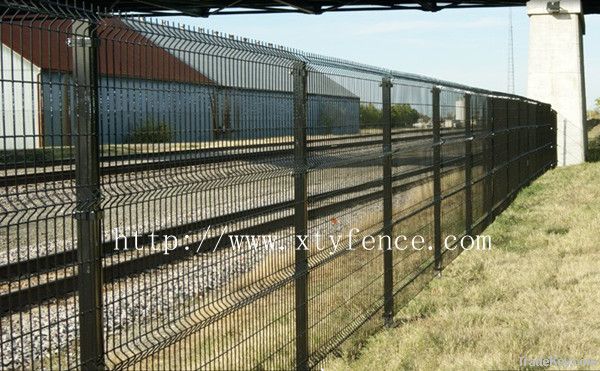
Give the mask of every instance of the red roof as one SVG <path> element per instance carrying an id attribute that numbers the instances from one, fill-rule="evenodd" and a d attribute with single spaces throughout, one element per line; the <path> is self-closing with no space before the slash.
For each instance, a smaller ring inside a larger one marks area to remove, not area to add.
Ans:
<path id="1" fill-rule="evenodd" d="M 97 32 L 100 42 L 98 53 L 100 75 L 192 83 L 212 83 L 208 78 L 151 41 L 143 35 L 129 27 L 118 18 L 109 18 L 104 20 L 98 25 Z M 67 40 L 71 35 L 72 20 L 18 21 L 3 19 L 0 25 L 1 42 L 43 70 L 62 72 L 72 72 L 72 62 L 71 49 L 67 44 Z"/>

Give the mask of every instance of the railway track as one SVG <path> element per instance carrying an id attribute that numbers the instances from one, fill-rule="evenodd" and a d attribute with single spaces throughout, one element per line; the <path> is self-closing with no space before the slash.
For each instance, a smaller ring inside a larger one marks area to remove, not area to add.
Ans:
<path id="1" fill-rule="evenodd" d="M 73 272 L 69 275 L 50 280 L 32 280 L 32 276 L 42 276 L 52 272 L 71 269 L 78 263 L 77 250 L 69 250 L 45 256 L 0 266 L 0 282 L 23 280 L 29 282 L 39 282 L 32 285 L 23 284 L 19 290 L 0 295 L 0 314 L 4 314 L 9 308 L 14 311 L 54 298 L 69 294 L 77 290 L 77 275 Z M 188 242 L 181 244 L 167 255 L 161 251 L 135 256 L 134 240 L 129 238 L 126 245 L 124 240 L 117 241 L 119 249 L 115 249 L 115 240 L 107 241 L 102 244 L 104 281 L 107 283 L 154 268 L 183 259 L 197 252 L 198 241 Z M 313 220 L 380 198 L 382 193 L 382 181 L 378 180 L 309 197 L 309 204 L 339 196 L 360 193 L 345 200 L 309 209 L 309 219 Z M 222 225 L 232 221 L 256 218 L 261 219 L 271 214 L 287 210 L 292 211 L 294 201 L 286 201 L 257 208 L 246 210 L 169 228 L 154 232 L 155 235 L 171 235 L 181 238 L 187 234 L 204 230 L 209 225 L 215 226 Z M 229 234 L 246 235 L 256 235 L 267 234 L 293 226 L 293 214 L 256 223 L 250 226 L 232 230 Z M 393 187 L 395 193 L 401 192 L 429 180 L 432 166 L 426 166 L 394 177 L 392 181 L 402 183 Z M 206 239 L 198 252 L 207 252 L 217 245 L 218 235 Z M 464 158 L 457 158 L 447 162 L 447 172 L 463 163 Z M 137 247 L 150 247 L 150 239 L 147 235 L 137 240 Z M 230 248 L 225 242 L 220 248 Z M 114 255 L 120 255 L 115 261 L 111 261 Z M 129 253 L 130 257 L 123 257 Z"/>
<path id="2" fill-rule="evenodd" d="M 243 160 L 252 161 L 288 156 L 293 155 L 293 142 L 283 142 L 275 144 L 260 144 L 163 152 L 157 153 L 139 153 L 116 156 L 106 156 L 101 158 L 100 175 L 105 176 L 184 167 Z M 4 176 L 0 176 L 0 187 L 6 187 L 62 181 L 74 179 L 75 175 L 74 159 L 62 159 L 54 161 L 50 161 L 4 164 Z M 336 149 L 349 148 L 357 146 L 382 145 L 381 134 L 368 134 L 366 135 L 353 135 L 332 139 L 313 139 L 308 142 L 308 152 L 328 151 Z M 398 131 L 392 139 L 392 143 L 399 143 L 432 138 L 431 130 L 419 130 L 417 131 Z M 463 132 L 453 129 L 447 129 L 443 132 L 447 135 L 454 133 L 459 136 Z"/>
<path id="3" fill-rule="evenodd" d="M 78 263 L 77 249 L 63 251 L 0 265 L 0 287 L 5 286 L 0 293 L 0 314 L 21 310 L 44 301 L 74 293 L 77 289 L 77 278 L 76 267 Z M 286 200 L 266 205 L 247 209 L 162 229 L 154 232 L 155 235 L 172 235 L 178 238 L 204 230 L 208 225 L 215 226 L 231 224 L 240 226 L 228 234 L 251 235 L 267 234 L 293 226 L 293 200 Z M 196 252 L 197 241 L 188 242 L 181 244 L 167 255 L 160 251 L 143 248 L 144 253 L 139 253 L 134 247 L 135 240 L 128 238 L 127 243 L 123 240 L 109 240 L 101 244 L 103 263 L 104 282 L 108 283 L 183 259 Z M 308 200 L 310 205 L 323 204 L 309 209 L 309 219 L 314 220 L 350 208 L 354 205 L 381 198 L 382 179 L 334 190 L 311 195 Z M 421 166 L 394 176 L 394 192 L 399 192 L 428 180 L 433 166 Z M 380 145 L 382 141 L 369 139 L 356 142 L 345 142 L 322 144 L 317 141 L 309 144 L 309 152 L 322 154 L 359 145 Z M 166 167 L 167 163 L 163 162 L 147 164 L 129 164 L 117 169 L 106 168 L 111 173 L 139 171 L 148 167 L 157 166 Z M 413 142 L 412 147 L 419 147 L 432 136 L 419 134 L 394 138 L 396 143 Z M 278 151 L 269 150 L 256 152 L 254 158 L 273 158 L 277 152 L 279 158 L 291 155 L 292 148 Z M 451 169 L 462 164 L 464 157 L 455 157 L 444 163 L 445 169 Z M 218 235 L 206 239 L 200 252 L 206 252 L 207 246 L 216 246 Z M 136 247 L 146 247 L 150 245 L 150 237 L 146 235 L 139 238 Z M 345 197 L 343 201 L 324 203 L 339 197 Z M 42 181 L 40 174 L 37 178 L 28 178 L 31 182 Z M 240 153 L 229 155 L 239 161 Z M 403 145 L 401 150 L 410 150 L 411 145 Z M 209 157 L 190 161 L 208 161 Z M 223 161 L 223 157 L 213 158 L 216 162 Z M 345 166 L 342 161 L 333 166 Z M 451 134 L 448 138 L 462 138 Z M 185 166 L 178 161 L 174 166 Z M 416 159 L 417 163 L 422 163 L 424 159 Z M 251 221 L 250 225 L 241 221 Z M 220 248 L 228 248 L 225 243 Z M 406 158 L 400 161 L 412 161 Z M 49 181 L 46 177 L 43 182 Z"/>

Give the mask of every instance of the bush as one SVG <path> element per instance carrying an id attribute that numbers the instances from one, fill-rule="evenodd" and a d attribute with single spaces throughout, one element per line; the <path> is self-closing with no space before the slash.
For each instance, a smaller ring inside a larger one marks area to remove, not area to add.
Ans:
<path id="1" fill-rule="evenodd" d="M 413 124 L 417 123 L 422 116 L 419 112 L 407 104 L 393 104 L 391 108 L 391 121 L 393 127 L 412 127 Z M 360 105 L 360 123 L 361 127 L 381 127 L 382 121 L 382 110 L 377 108 L 372 104 Z"/>
<path id="2" fill-rule="evenodd" d="M 346 117 L 346 113 L 343 107 L 339 105 L 325 104 L 321 102 L 319 113 L 320 111 L 320 123 L 321 127 L 317 128 L 319 134 L 330 134 L 336 129 L 340 129 L 344 124 L 344 120 Z"/>
<path id="3" fill-rule="evenodd" d="M 407 104 L 396 104 L 392 106 L 391 112 L 392 120 L 392 127 L 410 127 L 418 121 L 421 115 L 416 110 L 412 108 Z"/>
<path id="4" fill-rule="evenodd" d="M 370 103 L 367 105 L 360 105 L 359 113 L 360 127 L 377 127 L 381 125 L 382 111 L 374 106 L 374 105 Z"/>
<path id="5" fill-rule="evenodd" d="M 161 122 L 156 122 L 149 120 L 134 129 L 129 137 L 128 143 L 165 143 L 170 142 L 172 138 L 172 134 L 171 129 L 168 124 Z"/>
<path id="6" fill-rule="evenodd" d="M 600 98 L 599 98 L 595 100 L 595 106 L 593 110 L 588 110 L 587 112 L 587 116 L 588 120 L 600 120 Z"/>
<path id="7" fill-rule="evenodd" d="M 590 162 L 600 162 L 600 119 L 592 119 L 587 121 L 588 139 L 588 150 L 586 160 Z"/>

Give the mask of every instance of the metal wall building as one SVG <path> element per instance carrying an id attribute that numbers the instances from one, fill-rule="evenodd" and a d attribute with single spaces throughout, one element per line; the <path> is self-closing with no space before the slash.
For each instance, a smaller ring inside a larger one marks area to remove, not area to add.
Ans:
<path id="1" fill-rule="evenodd" d="M 283 136 L 291 135 L 293 119 L 291 76 L 274 62 L 261 64 L 262 70 L 257 74 L 254 68 L 257 62 L 273 57 L 261 53 L 258 47 L 254 50 L 233 49 L 229 46 L 215 47 L 200 38 L 221 39 L 212 35 L 188 32 L 188 39 L 167 36 L 173 32 L 171 27 L 132 20 L 115 19 L 106 19 L 96 30 L 100 38 L 98 66 L 101 77 L 99 83 L 100 140 L 102 144 L 118 144 L 132 142 L 131 133 L 143 128 L 167 127 L 171 142 L 181 142 Z M 0 144 L 2 149 L 29 149 L 71 145 L 77 132 L 72 115 L 74 96 L 71 75 L 71 48 L 67 45 L 72 23 L 43 21 L 30 28 L 17 27 L 13 24 L 2 24 L 3 48 L 3 86 L 1 135 L 10 138 Z M 315 134 L 338 134 L 358 132 L 360 98 L 331 79 L 324 75 L 308 86 L 309 102 L 309 130 Z M 18 68 L 19 72 L 32 69 L 31 83 L 22 78 L 4 78 L 15 64 L 31 65 L 30 69 Z M 22 112 L 13 105 L 26 92 L 25 96 L 40 102 L 26 107 L 38 107 L 38 111 Z M 131 42 L 112 43 L 116 35 Z M 223 39 L 227 43 L 250 44 Z M 239 70 L 234 76 L 224 71 Z"/>

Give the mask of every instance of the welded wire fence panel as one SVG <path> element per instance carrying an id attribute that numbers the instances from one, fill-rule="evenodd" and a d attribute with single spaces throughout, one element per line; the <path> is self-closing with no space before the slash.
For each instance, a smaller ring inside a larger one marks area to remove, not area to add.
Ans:
<path id="1" fill-rule="evenodd" d="M 392 322 L 394 314 L 460 253 L 459 238 L 481 232 L 523 187 L 556 163 L 556 116 L 548 104 L 326 57 L 161 21 L 119 17 L 102 10 L 45 2 L 1 3 L 1 128 L 2 183 L 0 228 L 4 242 L 0 252 L 1 366 L 10 369 L 132 368 L 137 369 L 282 369 L 324 366 L 332 351 L 353 348 L 376 328 Z"/>
<path id="2" fill-rule="evenodd" d="M 382 226 L 382 129 L 379 114 L 381 110 L 381 75 L 357 74 L 341 68 L 324 68 L 318 64 L 313 64 L 308 74 L 309 95 L 313 87 L 317 95 L 329 97 L 322 104 L 316 105 L 309 100 L 308 117 L 320 114 L 320 118 L 313 127 L 309 118 L 308 135 L 309 148 L 308 159 L 309 168 L 308 175 L 308 236 L 323 235 L 318 246 L 313 246 L 309 255 L 308 308 L 310 314 L 308 326 L 311 355 L 309 365 L 315 364 L 350 335 L 360 328 L 381 309 L 382 296 L 380 291 L 383 268 L 381 250 L 368 251 L 359 245 L 363 236 L 380 234 Z M 324 147 L 318 151 L 313 150 L 315 142 Z M 328 198 L 318 196 L 328 193 Z"/>
<path id="3" fill-rule="evenodd" d="M 486 190 L 486 180 L 489 170 L 486 163 L 486 157 L 490 151 L 486 151 L 486 144 L 488 140 L 489 131 L 489 127 L 487 107 L 487 97 L 480 95 L 472 95 L 470 99 L 470 112 L 465 113 L 470 117 L 472 144 L 472 148 L 471 153 L 472 159 L 471 163 L 472 167 L 472 196 L 471 200 L 472 208 L 472 219 L 474 230 L 479 230 L 479 226 L 484 222 L 486 215 L 485 202 Z"/>
<path id="4" fill-rule="evenodd" d="M 75 98 L 75 87 L 72 79 L 55 80 L 50 77 L 56 71 L 73 71 L 72 54 L 66 40 L 77 36 L 77 30 L 72 30 L 73 21 L 59 14 L 49 20 L 46 15 L 19 10 L 9 11 L 3 9 L 0 31 L 2 57 L 0 69 L 2 74 L 1 92 L 2 174 L 1 218 L 2 248 L 0 252 L 1 289 L 0 296 L 2 342 L 0 350 L 1 366 L 9 368 L 46 368 L 69 369 L 80 365 L 79 347 L 79 308 L 77 295 L 64 296 L 65 292 L 75 292 L 77 287 L 78 259 L 75 247 L 77 240 L 77 221 L 74 216 L 78 209 L 78 187 L 87 186 L 74 180 L 75 143 L 89 139 L 90 133 L 68 134 L 68 128 L 77 125 L 78 121 L 67 113 L 76 113 L 77 107 L 73 104 L 69 109 L 59 110 L 50 108 Z M 54 120 L 60 125 L 51 130 L 45 124 Z M 52 89 L 57 92 L 46 100 L 44 94 Z M 59 143 L 67 136 L 70 143 L 64 146 Z"/>
<path id="5" fill-rule="evenodd" d="M 455 238 L 445 238 L 450 235 L 460 240 L 466 233 L 466 162 L 465 147 L 466 99 L 464 93 L 450 90 L 442 89 L 440 96 L 440 117 L 441 121 L 440 125 L 443 129 L 441 137 L 441 200 L 440 204 L 441 214 L 441 231 L 442 239 L 443 265 L 447 266 L 461 250 L 457 248 Z"/>
<path id="6" fill-rule="evenodd" d="M 493 163 L 494 173 L 492 178 L 493 188 L 493 207 L 498 209 L 508 190 L 507 184 L 508 172 L 507 166 L 508 154 L 507 150 L 508 146 L 507 139 L 508 135 L 507 120 L 508 116 L 507 105 L 507 101 L 500 98 L 493 98 L 491 104 L 493 112 L 493 151 Z"/>
<path id="7" fill-rule="evenodd" d="M 397 77 L 392 80 L 392 118 L 397 117 L 397 124 L 392 126 L 392 168 L 393 210 L 392 215 L 393 277 L 394 308 L 397 310 L 423 288 L 428 279 L 421 279 L 430 275 L 432 268 L 433 251 L 426 247 L 420 250 L 410 248 L 414 236 L 421 236 L 428 241 L 433 241 L 433 190 L 431 181 L 433 163 L 432 150 L 434 144 L 432 138 L 432 83 L 405 80 Z"/>
<path id="8" fill-rule="evenodd" d="M 292 67 L 295 58 L 288 53 L 163 24 L 126 20 L 107 29 L 105 41 L 100 33 L 100 41 L 112 46 L 107 59 L 113 72 L 99 88 L 105 90 L 107 104 L 116 106 L 104 110 L 108 122 L 102 144 L 117 152 L 125 148 L 137 158 L 122 154 L 112 166 L 128 166 L 133 170 L 103 179 L 105 195 L 104 243 L 111 246 L 122 241 L 123 248 L 105 261 L 105 268 L 111 272 L 105 292 L 106 348 L 110 367 L 173 368 L 239 368 L 251 364 L 262 364 L 274 368 L 291 366 L 293 339 L 290 335 L 293 328 L 292 275 L 293 241 L 289 224 L 293 185 L 289 176 L 294 164 L 289 153 L 293 131 Z M 134 55 L 148 56 L 141 63 L 131 64 L 126 56 L 133 49 Z M 269 234 L 269 239 L 252 240 L 251 234 Z M 133 241 L 134 249 L 125 247 L 136 233 L 144 237 Z M 135 78 L 150 71 L 158 75 Z M 111 323 L 110 317 L 122 322 Z"/>
<path id="9" fill-rule="evenodd" d="M 519 152 L 519 143 L 520 105 L 520 101 L 510 101 L 508 107 L 508 123 L 507 121 L 508 129 L 508 158 L 512 160 L 508 166 L 508 192 L 512 194 L 516 191 L 519 184 L 519 161 L 517 160 Z"/>

